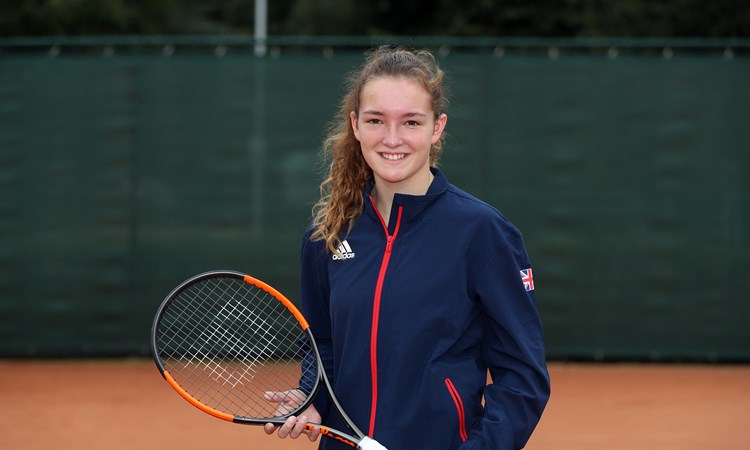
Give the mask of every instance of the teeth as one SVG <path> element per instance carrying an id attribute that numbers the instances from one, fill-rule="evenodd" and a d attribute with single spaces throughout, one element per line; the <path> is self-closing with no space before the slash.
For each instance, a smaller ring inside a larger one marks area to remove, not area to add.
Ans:
<path id="1" fill-rule="evenodd" d="M 399 160 L 404 158 L 406 156 L 403 154 L 398 154 L 382 153 L 383 157 L 389 160 Z"/>

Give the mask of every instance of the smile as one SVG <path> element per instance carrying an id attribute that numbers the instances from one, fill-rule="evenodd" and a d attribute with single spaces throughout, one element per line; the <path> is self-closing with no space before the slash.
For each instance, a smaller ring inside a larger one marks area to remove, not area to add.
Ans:
<path id="1" fill-rule="evenodd" d="M 393 161 L 404 159 L 406 155 L 402 153 L 394 154 L 396 153 L 381 153 L 381 156 L 386 159 Z"/>

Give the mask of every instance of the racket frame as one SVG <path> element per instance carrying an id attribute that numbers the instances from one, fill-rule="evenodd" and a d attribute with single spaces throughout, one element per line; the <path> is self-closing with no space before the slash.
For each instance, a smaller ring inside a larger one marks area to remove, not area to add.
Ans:
<path id="1" fill-rule="evenodd" d="M 153 322 L 151 332 L 151 348 L 154 361 L 161 375 L 178 394 L 191 404 L 200 410 L 216 418 L 238 424 L 253 425 L 263 425 L 267 423 L 278 425 L 283 425 L 288 418 L 304 410 L 311 405 L 320 388 L 321 383 L 325 386 L 330 400 L 337 412 L 343 420 L 352 430 L 356 436 L 319 424 L 309 423 L 305 425 L 306 430 L 320 429 L 322 435 L 344 443 L 352 447 L 361 448 L 360 443 L 367 442 L 374 442 L 359 429 L 345 412 L 335 395 L 327 375 L 314 337 L 306 320 L 300 311 L 287 297 L 271 286 L 260 280 L 240 272 L 225 270 L 215 270 L 196 275 L 184 281 L 170 292 L 165 298 L 158 309 Z M 261 418 L 252 418 L 234 415 L 220 411 L 206 404 L 195 398 L 181 387 L 165 367 L 160 357 L 160 352 L 157 345 L 161 320 L 170 305 L 183 291 L 196 284 L 211 278 L 229 278 L 238 279 L 262 289 L 279 301 L 293 314 L 306 334 L 318 368 L 314 386 L 303 403 L 293 411 L 280 416 Z"/>

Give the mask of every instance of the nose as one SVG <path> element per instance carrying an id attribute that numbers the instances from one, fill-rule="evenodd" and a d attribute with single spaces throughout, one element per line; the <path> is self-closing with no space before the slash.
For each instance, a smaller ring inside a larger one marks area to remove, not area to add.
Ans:
<path id="1" fill-rule="evenodd" d="M 403 143 L 399 134 L 397 125 L 388 125 L 385 130 L 385 135 L 383 139 L 383 143 L 387 146 L 393 148 L 400 146 Z"/>

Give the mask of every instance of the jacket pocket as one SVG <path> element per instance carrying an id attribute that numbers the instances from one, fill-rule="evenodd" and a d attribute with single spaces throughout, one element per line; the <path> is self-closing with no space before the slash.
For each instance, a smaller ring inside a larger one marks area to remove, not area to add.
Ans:
<path id="1" fill-rule="evenodd" d="M 450 378 L 445 378 L 445 384 L 452 398 L 456 408 L 458 417 L 459 432 L 461 437 L 462 441 L 466 441 L 468 439 L 468 435 L 466 430 L 466 426 L 465 413 L 463 401 L 458 391 L 455 386 L 452 382 Z"/>

